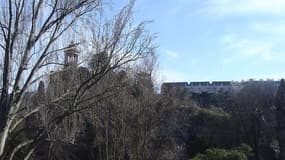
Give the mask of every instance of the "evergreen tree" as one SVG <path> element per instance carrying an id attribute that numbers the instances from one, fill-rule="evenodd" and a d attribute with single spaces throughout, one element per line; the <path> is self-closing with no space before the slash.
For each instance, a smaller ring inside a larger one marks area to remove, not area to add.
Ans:
<path id="1" fill-rule="evenodd" d="M 276 112 L 277 128 L 277 132 L 279 144 L 279 152 L 280 150 L 279 156 L 279 160 L 285 160 L 285 83 L 283 78 L 280 83 L 279 89 L 278 89 L 276 97 Z"/>

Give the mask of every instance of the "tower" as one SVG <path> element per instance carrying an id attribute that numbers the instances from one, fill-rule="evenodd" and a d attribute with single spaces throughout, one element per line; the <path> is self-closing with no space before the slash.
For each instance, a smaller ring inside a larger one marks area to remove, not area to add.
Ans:
<path id="1" fill-rule="evenodd" d="M 64 53 L 64 67 L 75 66 L 77 66 L 78 62 L 78 55 L 79 51 L 77 50 L 76 46 L 72 40 L 68 47 L 69 48 L 65 50 Z"/>
<path id="2" fill-rule="evenodd" d="M 91 60 L 89 64 L 89 67 L 95 70 L 97 69 L 100 70 L 106 66 L 108 62 L 108 56 L 107 52 L 104 51 L 93 55 Z"/>

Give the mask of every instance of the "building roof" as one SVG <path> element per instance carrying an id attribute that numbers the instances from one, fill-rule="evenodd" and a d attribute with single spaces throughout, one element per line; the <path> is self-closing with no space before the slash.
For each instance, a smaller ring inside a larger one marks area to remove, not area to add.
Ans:
<path id="1" fill-rule="evenodd" d="M 71 41 L 67 48 L 64 52 L 66 53 L 64 54 L 77 54 L 81 52 L 77 49 L 76 45 L 77 46 L 74 42 L 75 41 Z"/>

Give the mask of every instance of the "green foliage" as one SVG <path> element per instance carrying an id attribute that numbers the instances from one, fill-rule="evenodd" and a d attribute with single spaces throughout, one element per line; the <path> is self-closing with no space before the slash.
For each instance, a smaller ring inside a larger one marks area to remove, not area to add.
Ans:
<path id="1" fill-rule="evenodd" d="M 221 149 L 215 148 L 207 149 L 204 154 L 199 154 L 195 156 L 192 160 L 247 160 L 247 155 L 251 152 L 251 148 L 247 145 L 244 144 L 239 147 L 234 149 Z"/>
<path id="2" fill-rule="evenodd" d="M 230 115 L 227 113 L 217 108 L 213 107 L 212 107 L 208 109 L 204 108 L 200 108 L 198 111 L 198 116 L 203 117 L 207 119 L 220 119 L 225 120 L 230 118 Z"/>
<path id="3" fill-rule="evenodd" d="M 220 108 L 211 107 L 209 108 L 197 108 L 195 112 L 191 118 L 191 126 L 189 130 L 189 134 L 191 135 L 188 142 L 187 143 L 189 147 L 188 149 L 188 153 L 191 157 L 197 154 L 197 153 L 201 153 L 203 152 L 208 148 L 225 148 L 232 147 L 228 144 L 231 144 L 231 138 L 228 134 L 228 123 L 231 119 L 231 116 L 227 113 L 220 109 Z"/>
<path id="4" fill-rule="evenodd" d="M 236 148 L 236 150 L 240 151 L 241 152 L 246 154 L 247 155 L 251 153 L 252 152 L 252 148 L 248 145 L 246 144 L 242 144 L 242 145 Z"/>

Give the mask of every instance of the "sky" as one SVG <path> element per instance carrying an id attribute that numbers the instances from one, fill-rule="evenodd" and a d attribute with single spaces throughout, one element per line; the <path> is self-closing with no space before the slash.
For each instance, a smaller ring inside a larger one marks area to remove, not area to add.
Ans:
<path id="1" fill-rule="evenodd" d="M 154 20 L 147 27 L 150 31 L 157 34 L 157 38 L 154 43 L 158 46 L 157 50 L 159 67 L 159 75 L 163 81 L 167 82 L 178 81 L 204 81 L 227 80 L 246 80 L 251 78 L 258 79 L 266 79 L 270 78 L 277 79 L 285 77 L 285 0 L 137 0 L 134 10 L 134 17 L 136 21 L 149 20 Z"/>

